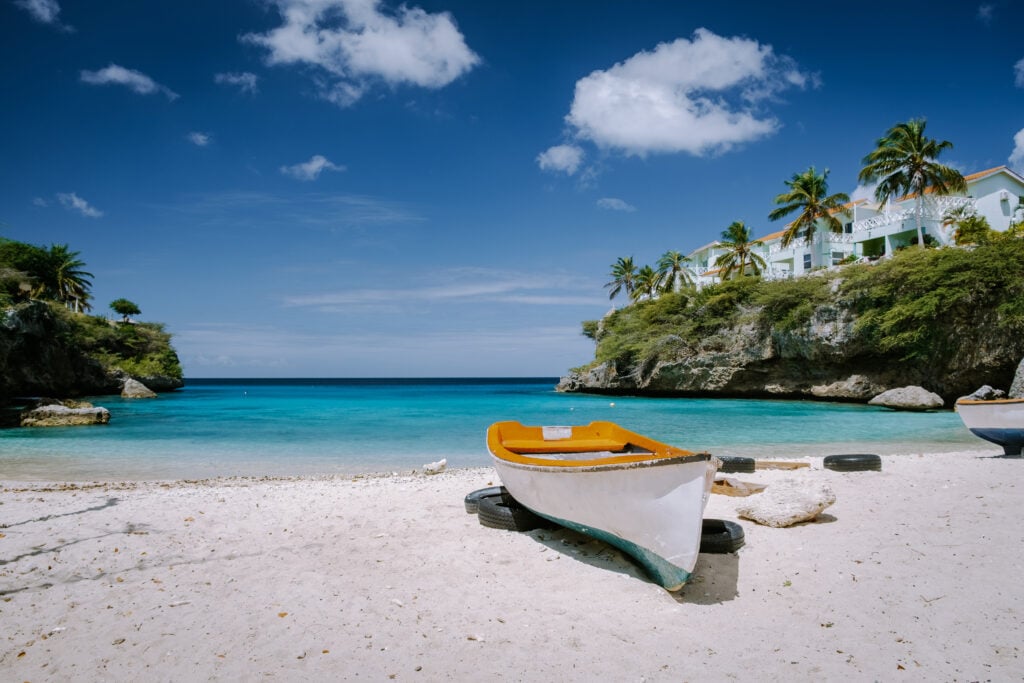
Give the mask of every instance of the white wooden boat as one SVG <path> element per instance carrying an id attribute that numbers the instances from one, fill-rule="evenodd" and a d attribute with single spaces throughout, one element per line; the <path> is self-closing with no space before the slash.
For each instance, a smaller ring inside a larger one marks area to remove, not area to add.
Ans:
<path id="1" fill-rule="evenodd" d="M 980 400 L 961 399 L 956 402 L 955 409 L 968 429 L 976 436 L 1002 446 L 1006 455 L 1021 455 L 1024 447 L 1024 398 L 1012 399 Z"/>
<path id="2" fill-rule="evenodd" d="M 512 421 L 495 423 L 488 429 L 487 442 L 503 485 L 518 502 L 535 513 L 561 525 L 609 543 L 636 559 L 654 580 L 670 591 L 678 590 L 689 579 L 699 552 L 703 514 L 720 461 L 707 453 L 696 453 L 657 442 L 608 422 L 593 422 L 587 426 L 530 427 Z"/>

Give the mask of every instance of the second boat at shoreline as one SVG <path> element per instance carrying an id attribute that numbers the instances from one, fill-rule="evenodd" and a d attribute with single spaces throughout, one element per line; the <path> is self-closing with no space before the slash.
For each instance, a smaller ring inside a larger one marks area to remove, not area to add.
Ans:
<path id="1" fill-rule="evenodd" d="M 1011 399 L 977 400 L 961 399 L 956 402 L 955 409 L 966 426 L 974 435 L 1003 447 L 1005 456 L 1020 456 L 1024 447 L 1024 399 Z"/>
<path id="2" fill-rule="evenodd" d="M 586 426 L 529 427 L 513 421 L 493 423 L 487 431 L 487 442 L 503 485 L 519 503 L 542 517 L 613 545 L 635 559 L 657 583 L 670 591 L 679 590 L 689 578 L 699 554 L 703 514 L 718 467 L 718 459 L 707 453 L 697 453 L 660 443 L 609 422 L 593 422 Z"/>

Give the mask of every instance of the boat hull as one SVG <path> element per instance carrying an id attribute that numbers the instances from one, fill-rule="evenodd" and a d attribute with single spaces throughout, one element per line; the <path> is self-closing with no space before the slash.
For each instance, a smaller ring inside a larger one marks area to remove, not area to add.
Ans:
<path id="1" fill-rule="evenodd" d="M 669 448 L 671 452 L 625 462 L 610 453 L 604 459 L 585 453 L 574 453 L 573 458 L 587 463 L 577 466 L 563 461 L 549 465 L 509 460 L 489 439 L 496 468 L 503 484 L 518 502 L 540 516 L 616 547 L 636 560 L 654 581 L 671 591 L 679 590 L 690 577 L 699 553 L 703 514 L 717 468 L 718 460 L 705 453 L 698 454 Z"/>
<path id="2" fill-rule="evenodd" d="M 954 407 L 967 428 L 978 437 L 1002 446 L 1006 455 L 1021 455 L 1024 448 L 1024 399 L 1003 399 L 984 401 L 960 399 Z"/>

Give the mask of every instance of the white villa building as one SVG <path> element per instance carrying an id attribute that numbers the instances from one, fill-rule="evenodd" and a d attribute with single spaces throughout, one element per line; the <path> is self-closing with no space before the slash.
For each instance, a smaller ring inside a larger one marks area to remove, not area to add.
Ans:
<path id="1" fill-rule="evenodd" d="M 758 238 L 763 244 L 757 252 L 764 260 L 767 266 L 762 272 L 763 279 L 781 279 L 801 276 L 816 268 L 837 266 L 851 256 L 871 260 L 889 256 L 898 249 L 916 243 L 915 195 L 910 195 L 883 205 L 863 199 L 846 204 L 839 216 L 845 229 L 840 235 L 819 227 L 809 244 L 802 238 L 797 238 L 787 247 L 782 246 L 783 230 Z M 943 226 L 943 217 L 949 209 L 962 205 L 971 207 L 976 214 L 985 218 L 993 230 L 1005 232 L 1012 223 L 1024 220 L 1024 177 L 1005 166 L 995 168 L 965 176 L 967 187 L 966 194 L 939 196 L 926 193 L 922 210 L 922 231 L 942 246 L 953 244 L 954 227 Z M 716 241 L 692 251 L 688 256 L 697 287 L 720 281 L 720 274 L 715 262 L 726 250 Z"/>

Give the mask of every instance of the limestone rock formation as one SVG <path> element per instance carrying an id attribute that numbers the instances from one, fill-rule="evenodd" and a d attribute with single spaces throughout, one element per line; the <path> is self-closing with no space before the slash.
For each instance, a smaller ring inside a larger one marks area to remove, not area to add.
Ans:
<path id="1" fill-rule="evenodd" d="M 64 330 L 48 306 L 41 302 L 34 302 L 20 307 L 0 310 L 0 397 L 11 396 L 55 395 L 59 396 L 101 394 L 109 393 L 109 382 L 101 365 L 62 341 Z"/>
<path id="2" fill-rule="evenodd" d="M 1003 390 L 995 389 L 989 385 L 984 385 L 971 393 L 961 398 L 968 400 L 984 400 L 982 401 L 995 400 L 1005 398 L 1006 394 Z"/>
<path id="3" fill-rule="evenodd" d="M 125 382 L 121 392 L 122 398 L 156 398 L 157 394 L 151 390 L 143 383 L 129 377 Z"/>
<path id="4" fill-rule="evenodd" d="M 45 302 L 32 302 L 0 310 L 0 404 L 11 397 L 38 396 L 72 396 L 118 394 L 129 376 L 125 372 L 115 369 L 107 370 L 101 363 L 87 355 L 75 345 L 73 333 Z M 175 377 L 136 377 L 150 389 L 157 392 L 174 390 L 184 386 L 184 381 Z"/>
<path id="5" fill-rule="evenodd" d="M 21 417 L 21 427 L 51 427 L 108 424 L 110 417 L 110 413 L 106 408 L 96 407 L 84 402 L 74 403 L 70 406 L 59 402 L 53 402 L 34 406 L 22 412 Z"/>
<path id="6" fill-rule="evenodd" d="M 870 399 L 886 389 L 877 384 L 869 378 L 860 374 L 854 374 L 843 380 L 837 381 L 827 385 L 815 385 L 810 388 L 810 392 L 815 398 L 838 399 Z"/>
<path id="7" fill-rule="evenodd" d="M 1024 360 L 1023 358 L 1016 370 L 1016 372 L 1008 393 L 1009 398 L 1024 398 Z"/>
<path id="8" fill-rule="evenodd" d="M 943 408 L 944 404 L 942 397 L 919 386 L 908 386 L 885 391 L 868 401 L 869 405 L 881 406 L 896 410 L 913 411 L 925 411 Z"/>

